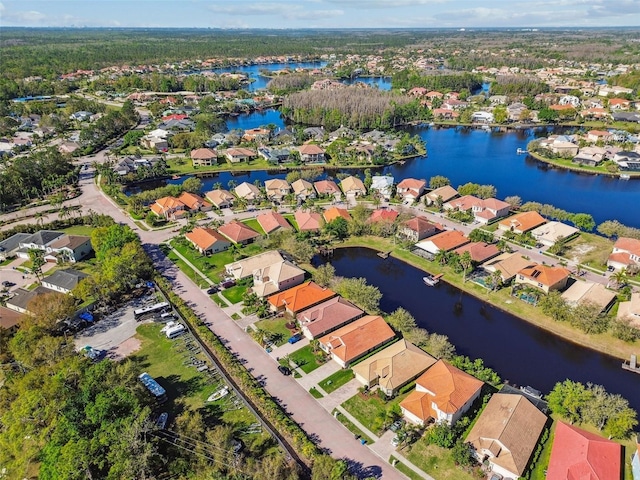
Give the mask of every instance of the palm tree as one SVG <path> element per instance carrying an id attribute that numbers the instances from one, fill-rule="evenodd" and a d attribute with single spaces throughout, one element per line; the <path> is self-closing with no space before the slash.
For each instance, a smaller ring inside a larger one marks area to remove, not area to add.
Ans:
<path id="1" fill-rule="evenodd" d="M 58 212 L 58 218 L 62 220 L 71 216 L 71 212 L 72 213 L 70 208 L 66 206 L 62 206 Z"/>
<path id="2" fill-rule="evenodd" d="M 627 272 L 624 268 L 618 271 L 617 271 L 611 275 L 611 279 L 613 279 L 618 289 L 625 285 L 627 280 Z"/>
<path id="3" fill-rule="evenodd" d="M 444 250 L 439 250 L 436 254 L 434 258 L 434 260 L 438 262 L 441 265 L 446 265 L 450 259 L 450 253 Z"/>
<path id="4" fill-rule="evenodd" d="M 460 256 L 459 260 L 459 264 L 463 269 L 463 283 L 466 282 L 466 276 L 467 270 L 471 268 L 473 265 L 473 261 L 469 252 L 470 251 L 466 251 Z"/>

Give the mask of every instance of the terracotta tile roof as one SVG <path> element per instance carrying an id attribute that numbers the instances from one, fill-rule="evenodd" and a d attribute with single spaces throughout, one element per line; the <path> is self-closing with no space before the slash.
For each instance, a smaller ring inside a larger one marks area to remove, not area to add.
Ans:
<path id="1" fill-rule="evenodd" d="M 165 210 L 176 208 L 184 208 L 185 204 L 176 198 L 171 196 L 167 196 L 156 200 L 155 204 L 161 208 Z"/>
<path id="2" fill-rule="evenodd" d="M 615 249 L 625 251 L 633 254 L 640 257 L 640 240 L 631 238 L 621 237 L 615 242 L 614 247 Z"/>
<path id="3" fill-rule="evenodd" d="M 334 206 L 326 210 L 323 214 L 324 220 L 328 223 L 340 217 L 341 217 L 348 221 L 351 220 L 351 217 L 346 209 L 339 208 Z"/>
<path id="4" fill-rule="evenodd" d="M 419 190 L 425 187 L 426 183 L 426 180 L 421 180 L 410 178 L 406 178 L 397 184 L 397 189 L 406 189 Z"/>
<path id="5" fill-rule="evenodd" d="M 358 358 L 373 348 L 395 337 L 395 334 L 382 317 L 369 315 L 356 320 L 345 326 L 319 339 L 320 343 L 330 348 L 331 353 L 344 362 L 348 363 Z"/>
<path id="6" fill-rule="evenodd" d="M 483 200 L 471 195 L 466 195 L 459 198 L 452 200 L 447 203 L 450 208 L 456 209 L 463 211 L 469 210 L 475 207 L 483 207 Z"/>
<path id="7" fill-rule="evenodd" d="M 613 262 L 625 265 L 630 265 L 634 263 L 631 259 L 630 254 L 625 252 L 616 252 L 618 253 L 613 253 L 608 256 L 608 262 Z"/>
<path id="8" fill-rule="evenodd" d="M 431 242 L 440 250 L 450 251 L 467 243 L 469 243 L 469 239 L 465 237 L 462 233 L 456 230 L 449 230 L 435 235 L 426 240 Z"/>
<path id="9" fill-rule="evenodd" d="M 321 180 L 313 183 L 316 190 L 319 194 L 331 194 L 340 193 L 340 189 L 334 181 L 330 180 Z"/>
<path id="10" fill-rule="evenodd" d="M 310 307 L 337 295 L 330 289 L 322 287 L 311 281 L 302 284 L 271 296 L 268 298 L 268 302 L 273 306 L 277 308 L 284 307 L 288 310 L 295 313 Z"/>
<path id="11" fill-rule="evenodd" d="M 482 205 L 484 208 L 498 211 L 506 208 L 510 208 L 510 204 L 501 200 L 494 198 L 490 198 L 482 200 Z"/>
<path id="12" fill-rule="evenodd" d="M 470 254 L 472 260 L 477 263 L 482 263 L 500 254 L 500 250 L 495 245 L 482 242 L 472 242 L 455 249 L 454 252 L 461 255 L 467 250 Z"/>
<path id="13" fill-rule="evenodd" d="M 523 474 L 548 418 L 522 395 L 497 393 L 492 396 L 468 435 L 465 441 L 472 443 L 477 452 L 491 452 L 491 462 L 518 476 Z"/>
<path id="14" fill-rule="evenodd" d="M 570 271 L 568 269 L 561 267 L 555 267 L 537 264 L 532 266 L 521 269 L 518 274 L 537 282 L 547 286 L 553 286 L 570 275 Z"/>
<path id="15" fill-rule="evenodd" d="M 233 221 L 228 224 L 222 226 L 218 228 L 219 233 L 223 235 L 233 242 L 238 243 L 246 241 L 255 238 L 260 237 L 260 234 L 256 232 L 245 224 L 241 222 Z"/>
<path id="16" fill-rule="evenodd" d="M 395 221 L 399 214 L 397 211 L 390 209 L 378 209 L 373 211 L 368 220 L 370 222 L 386 221 L 391 222 Z"/>
<path id="17" fill-rule="evenodd" d="M 188 192 L 183 192 L 177 199 L 184 204 L 188 208 L 191 210 L 197 209 L 203 206 L 207 207 L 211 207 L 211 204 L 203 199 L 201 196 Z"/>
<path id="18" fill-rule="evenodd" d="M 424 233 L 435 232 L 437 229 L 436 225 L 427 220 L 425 217 L 418 216 L 408 220 L 403 223 L 404 226 L 419 234 Z"/>
<path id="19" fill-rule="evenodd" d="M 499 225 L 509 230 L 513 229 L 515 231 L 525 233 L 546 223 L 546 220 L 538 213 L 534 211 L 522 212 L 500 221 Z"/>
<path id="20" fill-rule="evenodd" d="M 298 148 L 299 152 L 304 155 L 313 155 L 324 154 L 325 152 L 322 148 L 317 145 L 313 144 L 306 144 L 299 147 Z"/>
<path id="21" fill-rule="evenodd" d="M 198 227 L 185 234 L 186 238 L 203 250 L 208 250 L 217 242 L 222 242 L 228 244 L 229 242 L 223 235 L 210 228 Z"/>
<path id="22" fill-rule="evenodd" d="M 345 324 L 351 320 L 359 317 L 365 312 L 341 297 L 336 296 L 315 306 L 298 313 L 296 317 L 301 326 L 307 329 L 314 338 Z"/>
<path id="23" fill-rule="evenodd" d="M 314 231 L 320 229 L 322 222 L 322 217 L 319 213 L 297 210 L 294 214 L 295 219 L 297 224 L 300 231 Z"/>
<path id="24" fill-rule="evenodd" d="M 455 367 L 443 360 L 440 360 L 416 380 L 416 384 L 435 394 L 431 397 L 432 401 L 436 404 L 439 410 L 445 413 L 452 414 L 461 409 L 482 387 L 484 383 L 476 378 Z"/>
<path id="25" fill-rule="evenodd" d="M 562 479 L 601 480 L 620 480 L 622 469 L 621 461 L 622 455 L 622 446 L 617 443 L 560 421 L 557 424 L 546 477 L 550 480 Z"/>
<path id="26" fill-rule="evenodd" d="M 268 211 L 257 216 L 257 220 L 260 225 L 267 234 L 279 229 L 292 229 L 291 225 L 287 221 L 280 213 L 272 211 Z"/>
<path id="27" fill-rule="evenodd" d="M 231 193 L 226 190 L 220 189 L 215 190 L 211 191 L 206 194 L 206 198 L 218 207 L 229 203 L 233 203 L 235 197 Z"/>
<path id="28" fill-rule="evenodd" d="M 190 156 L 193 159 L 202 159 L 204 160 L 217 158 L 217 153 L 215 150 L 207 148 L 200 148 L 191 151 Z"/>

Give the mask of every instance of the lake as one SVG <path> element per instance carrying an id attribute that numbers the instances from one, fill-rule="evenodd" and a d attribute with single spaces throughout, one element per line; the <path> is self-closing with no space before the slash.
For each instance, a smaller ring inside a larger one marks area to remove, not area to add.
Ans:
<path id="1" fill-rule="evenodd" d="M 330 261 L 339 276 L 366 277 L 369 283 L 378 287 L 383 295 L 380 309 L 386 312 L 391 312 L 402 306 L 414 316 L 419 326 L 433 332 L 447 335 L 456 348 L 458 353 L 473 358 L 481 358 L 505 380 L 520 385 L 529 385 L 546 393 L 552 389 L 556 382 L 568 379 L 585 383 L 589 382 L 604 385 L 608 392 L 622 394 L 633 408 L 640 412 L 640 375 L 622 370 L 620 360 L 574 344 L 489 305 L 443 282 L 435 287 L 427 287 L 422 281 L 424 272 L 392 257 L 384 260 L 377 256 L 375 251 L 364 248 L 337 248 Z M 316 257 L 315 262 L 327 261 Z"/>

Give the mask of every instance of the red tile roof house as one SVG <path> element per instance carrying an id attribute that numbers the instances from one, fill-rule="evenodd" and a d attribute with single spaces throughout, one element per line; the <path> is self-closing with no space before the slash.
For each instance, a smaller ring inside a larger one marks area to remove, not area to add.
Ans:
<path id="1" fill-rule="evenodd" d="M 331 180 L 319 180 L 321 181 L 314 182 L 314 186 L 319 195 L 326 195 L 333 196 L 339 198 L 341 195 L 341 191 L 335 182 Z"/>
<path id="2" fill-rule="evenodd" d="M 323 214 L 324 220 L 328 223 L 336 219 L 341 217 L 350 222 L 351 217 L 346 209 L 339 208 L 334 206 L 326 210 Z"/>
<path id="3" fill-rule="evenodd" d="M 470 242 L 452 251 L 460 256 L 465 252 L 469 252 L 472 260 L 475 264 L 483 263 L 499 255 L 501 252 L 495 245 L 482 242 Z"/>
<path id="4" fill-rule="evenodd" d="M 185 234 L 185 238 L 190 241 L 193 245 L 201 254 L 206 255 L 223 251 L 227 249 L 231 246 L 231 242 L 226 238 L 214 230 L 209 228 L 203 228 L 199 227 Z"/>
<path id="5" fill-rule="evenodd" d="M 449 230 L 430 237 L 416 244 L 417 247 L 435 256 L 440 251 L 450 251 L 462 246 L 470 242 L 471 241 L 460 232 L 455 230 Z"/>
<path id="6" fill-rule="evenodd" d="M 372 223 L 379 222 L 386 222 L 393 223 L 400 213 L 392 209 L 380 208 L 373 211 L 369 217 L 368 222 Z"/>
<path id="7" fill-rule="evenodd" d="M 336 361 L 342 368 L 348 368 L 350 364 L 373 350 L 395 338 L 395 334 L 391 328 L 382 317 L 367 315 L 344 326 L 327 335 L 318 339 L 320 347 Z"/>
<path id="8" fill-rule="evenodd" d="M 590 130 L 586 136 L 587 141 L 594 142 L 602 141 L 603 142 L 610 142 L 613 138 L 613 134 L 607 131 L 594 130 Z"/>
<path id="9" fill-rule="evenodd" d="M 298 226 L 299 231 L 316 231 L 320 229 L 324 223 L 322 216 L 318 213 L 299 210 L 295 210 L 294 217 L 296 222 Z"/>
<path id="10" fill-rule="evenodd" d="M 443 209 L 448 210 L 471 211 L 477 221 L 486 224 L 497 219 L 508 215 L 511 207 L 508 203 L 493 198 L 485 199 L 480 199 L 471 195 L 467 195 L 450 201 L 444 204 Z"/>
<path id="11" fill-rule="evenodd" d="M 522 212 L 500 221 L 498 227 L 500 230 L 507 231 L 511 231 L 518 234 L 523 234 L 536 228 L 546 223 L 546 220 L 538 213 L 534 211 Z"/>
<path id="12" fill-rule="evenodd" d="M 397 194 L 402 197 L 406 201 L 415 201 L 424 193 L 426 185 L 426 181 L 410 178 L 408 178 L 403 180 L 397 185 L 396 190 Z"/>
<path id="13" fill-rule="evenodd" d="M 269 297 L 268 300 L 272 311 L 278 312 L 285 311 L 291 315 L 295 315 L 299 312 L 314 306 L 338 295 L 328 288 L 320 286 L 314 282 L 309 281 L 278 293 Z"/>
<path id="14" fill-rule="evenodd" d="M 441 359 L 416 380 L 416 389 L 399 404 L 405 418 L 412 423 L 423 426 L 431 419 L 438 423 L 442 422 L 452 426 L 472 405 L 479 396 L 484 383 Z"/>
<path id="15" fill-rule="evenodd" d="M 398 231 L 398 235 L 399 235 L 414 243 L 434 235 L 440 231 L 436 225 L 430 222 L 424 217 L 415 217 L 406 221 L 399 226 Z"/>
<path id="16" fill-rule="evenodd" d="M 312 339 L 325 335 L 341 327 L 346 324 L 363 316 L 364 312 L 357 307 L 341 297 L 336 296 L 313 307 L 302 311 L 297 314 L 296 318 L 299 323 L 302 332 L 307 338 Z"/>
<path id="17" fill-rule="evenodd" d="M 546 478 L 550 480 L 580 479 L 591 480 L 620 480 L 622 476 L 622 446 L 617 443 L 563 422 L 559 421 L 556 427 Z"/>
<path id="18" fill-rule="evenodd" d="M 621 237 L 615 242 L 612 253 L 608 256 L 607 266 L 611 267 L 617 270 L 625 269 L 640 264 L 640 240 L 625 237 Z"/>
<path id="19" fill-rule="evenodd" d="M 266 234 L 268 235 L 274 232 L 284 230 L 291 230 L 292 226 L 288 222 L 279 212 L 269 211 L 258 215 L 256 219 Z"/>
<path id="20" fill-rule="evenodd" d="M 261 235 L 242 222 L 233 221 L 218 228 L 218 232 L 235 244 L 241 244 L 245 245 L 252 242 Z"/>
<path id="21" fill-rule="evenodd" d="M 570 275 L 570 271 L 562 267 L 555 267 L 537 264 L 532 266 L 521 269 L 516 275 L 515 280 L 517 284 L 530 285 L 541 289 L 546 293 L 552 290 L 561 290 L 565 288 Z"/>
<path id="22" fill-rule="evenodd" d="M 186 213 L 186 205 L 174 197 L 168 196 L 157 199 L 155 203 L 150 206 L 151 211 L 158 216 L 168 220 L 185 217 Z"/>
<path id="23" fill-rule="evenodd" d="M 212 204 L 206 201 L 198 195 L 187 192 L 183 192 L 177 199 L 184 204 L 190 211 L 201 211 L 203 212 L 210 211 L 212 207 Z"/>

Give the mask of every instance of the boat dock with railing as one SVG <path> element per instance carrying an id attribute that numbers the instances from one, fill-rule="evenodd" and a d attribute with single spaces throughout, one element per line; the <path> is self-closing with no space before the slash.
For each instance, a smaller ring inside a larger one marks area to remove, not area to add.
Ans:
<path id="1" fill-rule="evenodd" d="M 637 356 L 632 354 L 629 361 L 624 361 L 622 364 L 622 369 L 630 371 L 636 373 L 640 373 L 640 367 L 637 362 Z"/>

